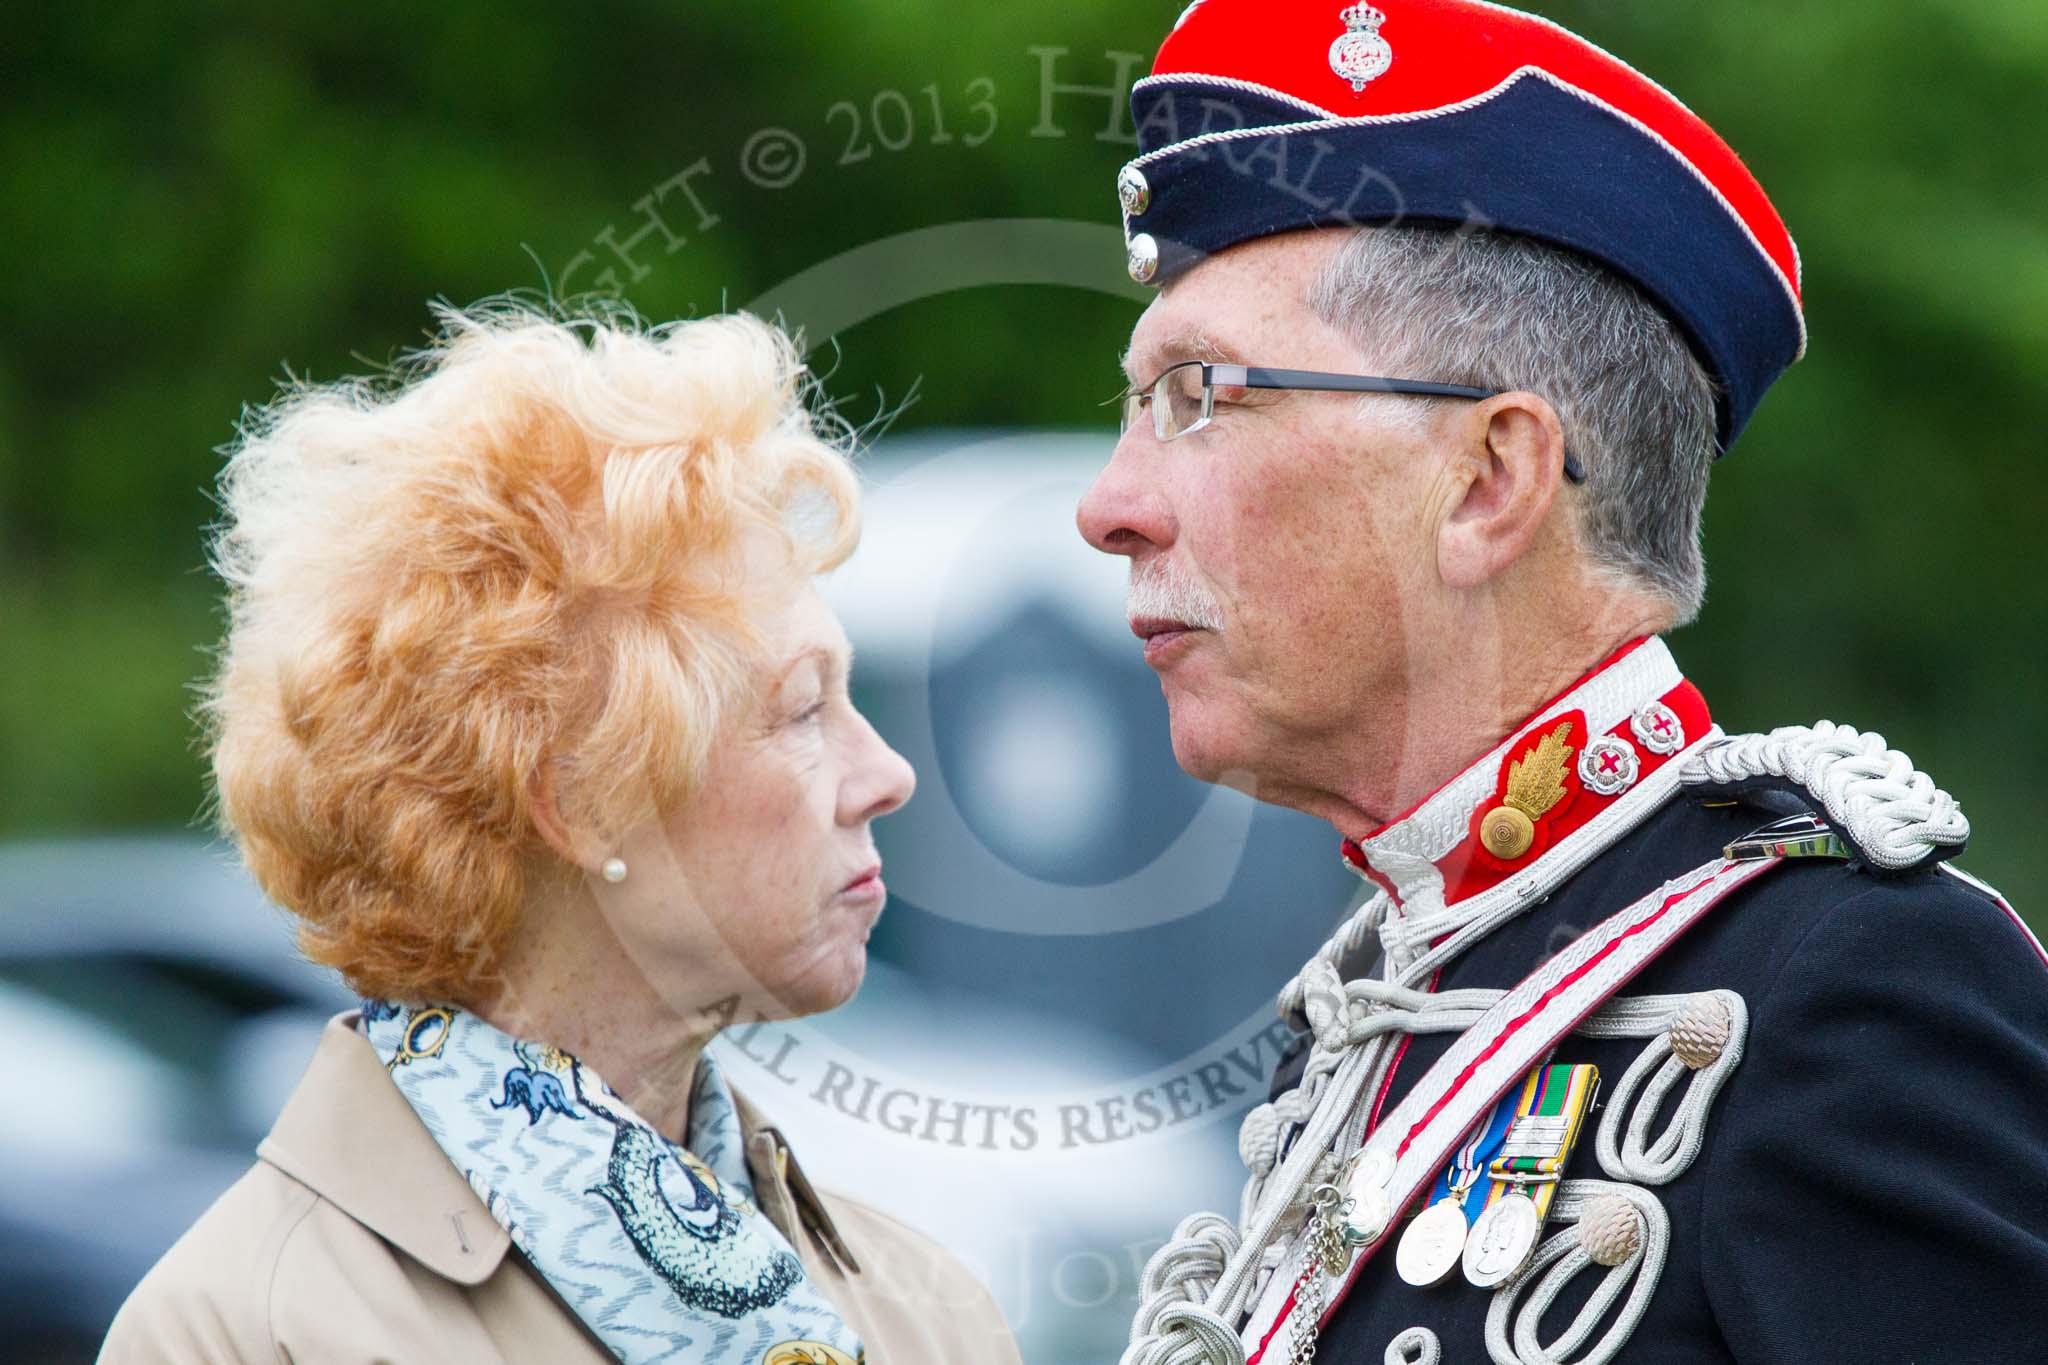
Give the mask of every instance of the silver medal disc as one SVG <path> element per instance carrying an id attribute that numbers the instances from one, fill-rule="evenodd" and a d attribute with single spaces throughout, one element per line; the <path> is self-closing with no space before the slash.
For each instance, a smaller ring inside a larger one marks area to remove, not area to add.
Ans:
<path id="1" fill-rule="evenodd" d="M 1444 1198 L 1433 1203 L 1410 1223 L 1397 1246 L 1396 1270 L 1403 1281 L 1415 1287 L 1428 1287 L 1441 1283 L 1459 1263 L 1467 1238 L 1468 1226 L 1461 1204 L 1454 1198 Z"/>
<path id="2" fill-rule="evenodd" d="M 1486 1208 L 1479 1216 L 1463 1246 L 1462 1259 L 1465 1278 L 1477 1288 L 1492 1289 L 1511 1277 L 1526 1263 L 1539 1240 L 1542 1220 L 1533 1201 L 1522 1193 L 1510 1192 Z"/>
<path id="3" fill-rule="evenodd" d="M 1385 1192 L 1375 1187 L 1364 1190 L 1351 1198 L 1342 1216 L 1343 1232 L 1346 1241 L 1354 1245 L 1366 1245 L 1377 1241 L 1384 1233 L 1393 1216 L 1393 1210 Z"/>
<path id="4" fill-rule="evenodd" d="M 1377 1242 L 1392 1221 L 1395 1213 L 1387 1187 L 1393 1176 L 1396 1163 L 1391 1153 L 1382 1148 L 1367 1148 L 1355 1154 L 1348 1163 L 1344 1183 L 1349 1202 L 1342 1217 L 1345 1239 L 1354 1246 Z"/>

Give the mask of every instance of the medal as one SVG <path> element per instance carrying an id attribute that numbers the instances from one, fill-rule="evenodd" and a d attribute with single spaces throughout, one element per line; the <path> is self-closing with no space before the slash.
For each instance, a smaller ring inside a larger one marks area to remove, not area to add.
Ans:
<path id="1" fill-rule="evenodd" d="M 1543 1216 L 1531 1197 L 1517 1189 L 1488 1204 L 1461 1250 L 1465 1278 L 1476 1287 L 1489 1290 L 1509 1278 L 1527 1262 L 1539 1239 Z"/>
<path id="2" fill-rule="evenodd" d="M 1394 1157 L 1384 1149 L 1367 1148 L 1359 1152 L 1348 1164 L 1345 1180 L 1346 1198 L 1339 1211 L 1342 1234 L 1348 1245 L 1359 1246 L 1377 1241 L 1395 1215 L 1386 1188 L 1395 1170 Z"/>
<path id="3" fill-rule="evenodd" d="M 1477 1287 L 1491 1289 L 1509 1279 L 1525 1265 L 1537 1245 L 1551 1200 L 1598 1087 L 1598 1070 L 1593 1065 L 1541 1065 L 1530 1072 L 1515 1098 L 1512 1117 L 1498 1155 L 1487 1165 L 1490 1184 L 1486 1206 L 1465 1241 L 1461 1259 L 1466 1280 Z"/>
<path id="4" fill-rule="evenodd" d="M 1467 1224 L 1461 1201 L 1448 1197 L 1433 1203 L 1410 1223 L 1397 1247 L 1396 1268 L 1402 1281 L 1417 1287 L 1429 1287 L 1441 1283 L 1459 1263 L 1467 1242 Z"/>
<path id="5" fill-rule="evenodd" d="M 1505 1139 L 1514 1111 L 1514 1095 L 1504 1096 L 1487 1115 L 1476 1124 L 1432 1189 L 1430 1204 L 1408 1225 L 1396 1250 L 1396 1271 L 1405 1282 L 1418 1288 L 1440 1284 L 1458 1265 L 1465 1246 L 1470 1216 L 1485 1205 L 1485 1192 L 1478 1189 L 1480 1171 Z"/>

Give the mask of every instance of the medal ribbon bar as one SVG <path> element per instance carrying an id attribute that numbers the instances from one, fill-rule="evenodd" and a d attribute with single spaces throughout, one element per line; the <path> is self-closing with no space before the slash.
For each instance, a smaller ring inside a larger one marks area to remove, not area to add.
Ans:
<path id="1" fill-rule="evenodd" d="M 1525 1078 L 1516 1102 L 1515 1115 L 1499 1154 L 1489 1165 L 1488 1174 L 1493 1183 L 1488 1198 L 1489 1204 L 1515 1187 L 1538 1186 L 1531 1193 L 1539 1213 L 1546 1215 L 1554 1188 L 1573 1149 L 1598 1086 L 1599 1072 L 1593 1064 L 1559 1064 L 1537 1067 Z"/>

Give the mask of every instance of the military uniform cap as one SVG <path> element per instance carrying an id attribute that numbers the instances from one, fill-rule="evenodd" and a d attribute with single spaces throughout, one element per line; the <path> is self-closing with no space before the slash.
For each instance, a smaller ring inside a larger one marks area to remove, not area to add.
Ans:
<path id="1" fill-rule="evenodd" d="M 1183 15 L 1131 96 L 1140 149 L 1117 181 L 1133 278 L 1160 286 L 1230 245 L 1297 228 L 1395 223 L 1477 226 L 1532 237 L 1592 258 L 1637 286 L 1674 321 L 1718 384 L 1718 428 L 1723 450 L 1733 442 L 1773 380 L 1805 350 L 1798 250 L 1775 209 L 1742 161 L 1707 124 L 1662 87 L 1613 56 L 1548 20 L 1481 0 L 1197 0 Z"/>

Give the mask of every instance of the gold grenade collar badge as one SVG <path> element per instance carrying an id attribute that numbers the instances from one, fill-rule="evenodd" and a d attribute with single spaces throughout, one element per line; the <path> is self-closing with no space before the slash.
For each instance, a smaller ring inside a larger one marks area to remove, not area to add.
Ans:
<path id="1" fill-rule="evenodd" d="M 1535 823 L 1568 795 L 1566 780 L 1575 749 L 1570 745 L 1574 723 L 1567 719 L 1541 738 L 1537 744 L 1510 764 L 1501 802 L 1488 811 L 1480 823 L 1480 841 L 1488 853 L 1504 861 L 1520 858 L 1534 842 Z"/>

